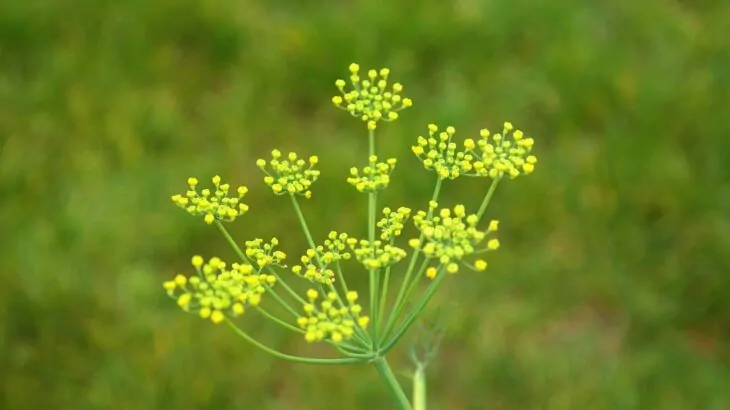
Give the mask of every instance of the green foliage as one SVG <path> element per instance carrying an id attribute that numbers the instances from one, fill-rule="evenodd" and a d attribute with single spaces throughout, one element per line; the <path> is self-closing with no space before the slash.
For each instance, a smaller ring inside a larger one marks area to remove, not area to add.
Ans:
<path id="1" fill-rule="evenodd" d="M 182 270 L 194 252 L 234 260 L 217 231 L 171 206 L 169 198 L 189 175 L 225 175 L 232 186 L 254 186 L 259 177 L 254 161 L 274 148 L 318 154 L 329 173 L 319 178 L 320 191 L 305 203 L 313 236 L 324 239 L 332 228 L 365 235 L 359 193 L 346 184 L 348 173 L 368 144 L 331 105 L 332 81 L 350 61 L 392 68 L 416 103 L 394 123 L 378 128 L 379 153 L 385 159 L 411 149 L 424 123 L 451 123 L 466 131 L 510 119 L 540 137 L 540 172 L 500 190 L 488 217 L 506 221 L 500 228 L 502 246 L 484 273 L 461 273 L 433 301 L 450 318 L 439 355 L 427 369 L 431 408 L 558 409 L 729 408 L 728 375 L 730 233 L 728 83 L 730 6 L 722 2 L 615 1 L 602 3 L 573 0 L 496 1 L 296 2 L 163 0 L 145 1 L 0 1 L 0 218 L 6 274 L 0 276 L 0 408 L 334 409 L 383 407 L 391 401 L 372 375 L 356 367 L 301 366 L 270 359 L 225 330 L 180 314 L 158 285 Z M 284 251 L 296 255 L 308 247 L 288 203 L 259 190 L 245 196 L 256 217 L 243 216 L 229 227 L 236 237 L 287 237 Z M 401 156 L 381 203 L 418 209 L 429 198 L 431 181 L 423 178 L 417 157 Z M 319 349 L 253 315 L 244 319 L 246 331 L 280 349 L 303 354 Z M 477 207 L 485 187 L 477 178 L 444 187 L 440 206 L 454 207 L 449 198 Z M 394 368 L 410 366 L 405 355 Z"/>

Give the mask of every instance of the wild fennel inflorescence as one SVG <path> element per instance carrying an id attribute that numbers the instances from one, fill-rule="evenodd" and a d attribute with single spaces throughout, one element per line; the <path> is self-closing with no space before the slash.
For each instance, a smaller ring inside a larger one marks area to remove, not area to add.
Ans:
<path id="1" fill-rule="evenodd" d="M 334 105 L 364 123 L 368 134 L 369 150 L 364 168 L 353 167 L 345 180 L 367 198 L 367 237 L 360 238 L 332 230 L 324 241 L 317 243 L 310 232 L 300 202 L 311 197 L 313 187 L 320 174 L 317 155 L 304 158 L 293 152 L 272 151 L 270 158 L 257 160 L 256 165 L 264 174 L 264 181 L 275 195 L 289 198 L 309 247 L 292 267 L 285 264 L 287 254 L 277 249 L 278 239 L 265 240 L 258 238 L 244 242 L 241 248 L 224 227 L 249 211 L 243 200 L 249 189 L 243 186 L 233 189 L 218 176 L 212 178 L 212 187 L 200 188 L 197 178 L 188 178 L 186 192 L 172 196 L 173 202 L 193 216 L 202 217 L 205 223 L 216 226 L 237 255 L 238 261 L 229 264 L 216 257 L 206 259 L 197 255 L 192 258 L 193 275 L 179 274 L 163 286 L 181 308 L 215 324 L 225 323 L 248 342 L 281 359 L 309 364 L 332 364 L 372 363 L 384 379 L 400 409 L 425 410 L 425 367 L 428 360 L 414 355 L 413 396 L 409 399 L 385 358 L 417 319 L 445 279 L 465 268 L 479 272 L 487 269 L 486 255 L 501 246 L 495 235 L 499 227 L 497 220 L 483 221 L 484 214 L 500 181 L 531 174 L 537 161 L 530 153 L 534 141 L 507 121 L 497 134 L 482 128 L 478 137 L 455 142 L 456 129 L 429 124 L 425 135 L 417 137 L 412 150 L 426 169 L 434 173 L 435 187 L 424 209 L 414 212 L 407 207 L 378 209 L 378 194 L 389 185 L 391 175 L 398 161 L 394 158 L 380 159 L 376 152 L 376 132 L 382 124 L 398 120 L 402 111 L 412 106 L 412 100 L 402 96 L 404 87 L 399 83 L 389 84 L 389 69 L 370 70 L 362 74 L 357 63 L 349 66 L 349 81 L 340 79 L 335 82 L 340 94 L 332 98 Z M 300 334 L 306 342 L 329 343 L 339 355 L 334 358 L 299 357 L 276 351 L 250 336 L 236 324 L 236 319 L 250 311 L 262 315 L 286 329 Z M 461 204 L 448 208 L 440 207 L 438 202 L 443 183 L 463 176 L 483 178 L 490 184 L 479 207 L 472 210 Z M 356 260 L 369 277 L 369 291 L 365 299 L 348 287 L 343 261 Z M 287 317 L 278 317 L 260 305 L 262 298 L 271 298 L 287 312 Z M 301 295 L 286 283 L 296 277 L 312 285 Z M 411 221 L 419 235 L 397 244 L 405 228 Z M 397 273 L 400 284 L 392 302 L 387 297 Z M 425 281 L 425 290 L 418 292 Z"/>

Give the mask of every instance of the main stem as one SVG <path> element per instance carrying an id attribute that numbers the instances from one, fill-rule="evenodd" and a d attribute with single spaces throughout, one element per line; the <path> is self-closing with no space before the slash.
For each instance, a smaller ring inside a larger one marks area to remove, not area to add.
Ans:
<path id="1" fill-rule="evenodd" d="M 426 410 L 427 399 L 426 380 L 425 370 L 423 366 L 419 363 L 414 374 L 413 379 L 413 410 Z"/>
<path id="2" fill-rule="evenodd" d="M 376 352 L 379 347 L 378 332 L 379 323 L 378 302 L 379 278 L 377 269 L 369 269 L 370 307 L 371 317 L 373 321 L 372 328 L 372 334 L 373 348 Z M 368 241 L 372 247 L 375 240 L 377 192 L 370 192 L 368 195 Z M 375 130 L 368 128 L 369 150 L 369 158 L 375 155 Z"/>
<path id="3" fill-rule="evenodd" d="M 374 359 L 373 363 L 379 373 L 385 381 L 400 410 L 413 410 L 413 409 L 402 387 L 393 373 L 385 357 L 380 357 Z"/>

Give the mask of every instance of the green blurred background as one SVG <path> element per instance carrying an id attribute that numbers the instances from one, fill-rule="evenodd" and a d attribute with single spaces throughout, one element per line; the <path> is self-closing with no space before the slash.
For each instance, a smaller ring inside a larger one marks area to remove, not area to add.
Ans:
<path id="1" fill-rule="evenodd" d="M 182 313 L 164 294 L 160 282 L 187 268 L 192 253 L 233 257 L 217 231 L 171 205 L 170 195 L 184 190 L 186 177 L 221 175 L 233 184 L 248 184 L 251 213 L 230 226 L 237 239 L 278 236 L 293 258 L 305 245 L 287 200 L 268 193 L 253 162 L 274 148 L 320 155 L 323 176 L 304 208 L 317 238 L 332 228 L 362 234 L 363 198 L 343 182 L 349 168 L 363 163 L 367 145 L 362 125 L 331 106 L 334 83 L 354 60 L 366 68 L 387 66 L 416 104 L 397 122 L 380 128 L 380 153 L 401 159 L 383 203 L 421 208 L 430 194 L 432 179 L 407 150 L 429 122 L 454 125 L 462 138 L 510 120 L 534 137 L 540 162 L 534 175 L 501 185 L 488 217 L 501 219 L 502 248 L 491 260 L 487 274 L 464 273 L 450 279 L 433 304 L 446 310 L 450 333 L 429 373 L 430 403 L 436 409 L 730 409 L 730 103 L 730 3 L 722 1 L 442 0 L 351 1 L 217 0 L 10 0 L 0 2 L 0 214 L 4 274 L 0 276 L 0 407 L 10 409 L 350 409 L 393 408 L 384 387 L 371 367 L 307 367 L 270 359 L 228 331 Z M 246 315 L 243 327 L 272 346 L 298 355 L 323 352 L 253 315 Z M 447 189 L 444 203 L 477 206 L 486 187 L 478 181 L 458 181 Z M 403 350 L 392 359 L 397 370 L 409 369 Z"/>

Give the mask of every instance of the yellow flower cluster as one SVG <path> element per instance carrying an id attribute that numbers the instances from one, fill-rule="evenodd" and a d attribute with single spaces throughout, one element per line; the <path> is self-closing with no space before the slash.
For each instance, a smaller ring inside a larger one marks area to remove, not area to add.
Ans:
<path id="1" fill-rule="evenodd" d="M 487 231 L 480 231 L 476 226 L 479 220 L 476 214 L 466 214 L 464 205 L 456 205 L 453 210 L 446 208 L 440 210 L 438 215 L 428 220 L 426 211 L 419 211 L 413 218 L 416 226 L 423 236 L 423 240 L 417 239 L 411 239 L 408 244 L 414 248 L 419 248 L 427 257 L 438 259 L 439 265 L 445 267 L 446 272 L 453 274 L 459 272 L 459 263 L 467 256 L 480 252 L 475 248 L 489 233 L 495 231 L 497 227 L 497 221 L 492 221 Z M 499 246 L 499 240 L 492 239 L 487 242 L 486 250 L 496 250 Z M 474 265 L 477 270 L 486 270 L 486 262 L 479 260 Z M 432 279 L 438 271 L 434 268 L 430 268 L 427 272 L 427 276 Z"/>
<path id="2" fill-rule="evenodd" d="M 355 187 L 360 192 L 373 192 L 385 189 L 388 185 L 390 181 L 390 175 L 394 169 L 397 162 L 395 158 L 391 158 L 384 162 L 378 162 L 377 156 L 373 155 L 369 157 L 369 165 L 362 170 L 362 176 L 358 169 L 354 167 L 350 169 L 350 176 L 346 181 Z"/>
<path id="3" fill-rule="evenodd" d="M 298 157 L 296 153 L 290 152 L 285 158 L 279 150 L 272 150 L 272 160 L 257 159 L 256 164 L 266 175 L 264 181 L 272 190 L 276 195 L 289 194 L 297 194 L 310 198 L 312 194 L 310 188 L 313 182 L 317 180 L 321 171 L 313 169 L 319 160 L 317 156 L 312 156 L 306 161 Z M 270 166 L 270 171 L 266 168 Z"/>
<path id="4" fill-rule="evenodd" d="M 505 122 L 502 133 L 491 135 L 487 129 L 480 130 L 480 139 L 476 142 L 472 139 L 466 139 L 463 144 L 464 150 L 457 150 L 457 144 L 451 140 L 456 131 L 453 127 L 447 127 L 445 131 L 438 132 L 438 127 L 433 124 L 428 125 L 429 137 L 418 136 L 417 145 L 412 146 L 412 151 L 423 162 L 425 169 L 432 169 L 443 179 L 454 179 L 462 175 L 497 178 L 506 174 L 513 178 L 532 172 L 537 161 L 536 157 L 529 154 L 534 142 L 532 138 L 525 138 L 523 131 L 515 130 L 511 123 Z"/>
<path id="5" fill-rule="evenodd" d="M 350 91 L 345 91 L 346 81 L 339 78 L 335 83 L 341 94 L 332 98 L 333 103 L 338 107 L 349 112 L 352 116 L 360 118 L 367 123 L 369 129 L 374 130 L 380 121 L 395 121 L 398 117 L 398 112 L 413 105 L 411 99 L 402 97 L 403 86 L 399 83 L 395 83 L 388 90 L 388 78 L 390 70 L 386 68 L 379 70 L 370 69 L 363 79 L 360 75 L 360 66 L 354 63 L 349 66 L 350 75 L 349 79 L 352 87 Z"/>
<path id="6" fill-rule="evenodd" d="M 395 238 L 401 235 L 405 223 L 408 219 L 412 210 L 405 207 L 401 207 L 394 211 L 387 207 L 382 210 L 383 212 L 384 218 L 377 222 L 377 227 L 381 228 L 381 234 L 380 238 L 387 241 Z"/>
<path id="7" fill-rule="evenodd" d="M 485 129 L 480 130 L 480 139 L 475 142 L 469 139 L 464 141 L 464 145 L 467 155 L 473 154 L 474 158 L 471 168 L 466 170 L 467 175 L 480 176 L 487 176 L 493 179 L 507 175 L 512 178 L 533 173 L 537 158 L 533 155 L 529 155 L 534 143 L 534 139 L 525 137 L 521 130 L 515 130 L 511 122 L 505 122 L 501 133 L 491 135 L 489 131 Z"/>
<path id="8" fill-rule="evenodd" d="M 257 306 L 266 290 L 277 282 L 273 275 L 260 274 L 249 264 L 233 264 L 229 270 L 225 263 L 218 258 L 212 257 L 206 264 L 201 256 L 193 256 L 192 263 L 198 275 L 188 277 L 181 274 L 177 275 L 173 280 L 164 282 L 163 286 L 169 295 L 177 300 L 177 304 L 185 311 L 197 313 L 201 318 L 210 320 L 214 323 L 220 323 L 227 317 L 235 317 L 243 314 L 246 306 Z"/>
<path id="9" fill-rule="evenodd" d="M 341 305 L 337 306 L 338 298 L 336 293 L 330 291 L 317 307 L 315 303 L 320 295 L 316 290 L 310 288 L 307 292 L 308 303 L 303 304 L 305 316 L 299 317 L 297 322 L 300 327 L 305 330 L 305 340 L 310 343 L 328 339 L 335 343 L 351 339 L 357 326 L 363 329 L 367 327 L 370 319 L 366 316 L 359 316 L 363 308 L 357 303 L 358 295 L 353 291 L 348 292 L 346 296 L 348 306 Z"/>
<path id="10" fill-rule="evenodd" d="M 325 266 L 318 266 L 319 264 L 317 259 L 318 255 L 317 251 L 312 249 L 308 249 L 305 254 L 300 258 L 302 265 L 294 265 L 291 270 L 294 274 L 310 281 L 311 282 L 315 282 L 327 285 L 334 283 L 335 279 L 334 278 L 335 275 L 333 271 Z"/>
<path id="11" fill-rule="evenodd" d="M 324 246 L 318 246 L 317 250 L 321 256 L 321 261 L 325 264 L 330 264 L 342 260 L 350 260 L 351 254 L 346 251 L 346 242 L 348 235 L 345 233 L 339 233 L 335 231 L 331 231 L 328 235 L 328 237 L 324 242 Z"/>
<path id="12" fill-rule="evenodd" d="M 371 242 L 367 240 L 358 240 L 354 238 L 348 238 L 347 242 L 351 248 L 357 260 L 367 269 L 377 269 L 386 267 L 395 264 L 404 258 L 407 254 L 405 250 L 389 244 L 385 244 L 379 240 Z"/>
<path id="13" fill-rule="evenodd" d="M 253 240 L 245 242 L 246 249 L 245 253 L 247 257 L 258 265 L 259 269 L 271 265 L 285 267 L 282 263 L 286 256 L 284 252 L 276 250 L 275 249 L 279 242 L 277 238 L 272 238 L 270 242 L 265 244 L 262 239 L 258 238 Z"/>
<path id="14" fill-rule="evenodd" d="M 206 223 L 211 224 L 216 220 L 231 222 L 248 211 L 249 207 L 240 201 L 249 190 L 244 186 L 238 187 L 236 191 L 237 196 L 229 197 L 230 188 L 229 184 L 222 184 L 220 177 L 216 175 L 211 179 L 215 188 L 214 193 L 209 189 L 202 189 L 199 193 L 197 190 L 198 180 L 192 177 L 188 179 L 189 190 L 183 195 L 177 194 L 170 197 L 174 203 L 185 210 L 190 214 L 196 216 L 203 216 Z"/>
<path id="15" fill-rule="evenodd" d="M 417 157 L 421 160 L 425 168 L 430 170 L 432 169 L 438 174 L 441 179 L 454 179 L 462 174 L 464 166 L 470 162 L 463 152 L 457 152 L 457 144 L 451 141 L 455 131 L 454 127 L 448 126 L 445 131 L 438 132 L 438 127 L 434 124 L 428 124 L 429 137 L 418 136 L 417 145 L 412 146 L 412 150 Z"/>

